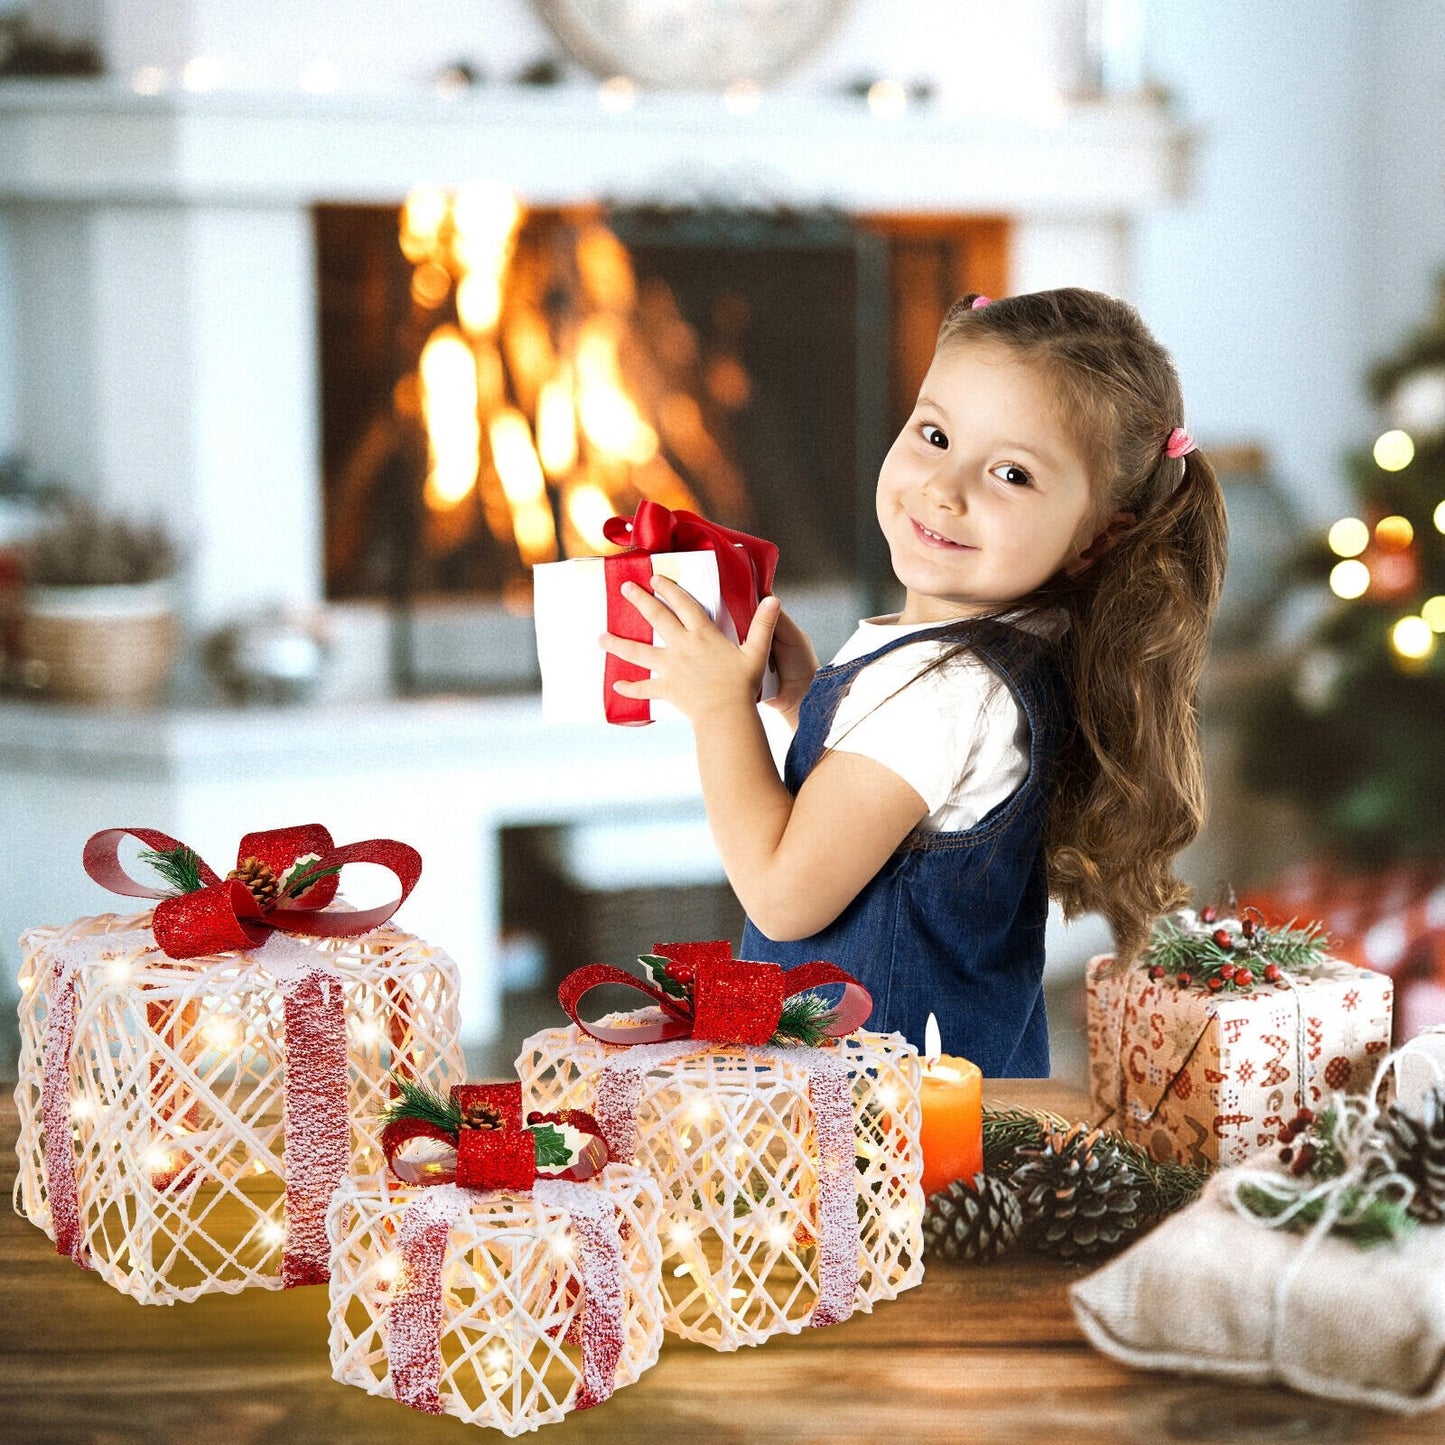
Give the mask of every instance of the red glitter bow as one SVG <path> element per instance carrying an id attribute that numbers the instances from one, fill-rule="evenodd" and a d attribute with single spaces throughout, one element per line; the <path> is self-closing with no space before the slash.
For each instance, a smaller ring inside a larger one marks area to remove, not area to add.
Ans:
<path id="1" fill-rule="evenodd" d="M 716 524 L 686 510 L 674 511 L 644 498 L 633 517 L 612 516 L 603 524 L 606 540 L 630 550 L 604 559 L 608 630 L 615 635 L 651 644 L 652 628 L 621 595 L 622 584 L 630 580 L 651 591 L 652 553 L 711 551 L 716 556 L 722 602 L 732 620 L 738 639 L 745 637 L 759 601 L 771 592 L 778 559 L 778 548 L 771 542 Z M 648 700 L 621 697 L 612 686 L 617 681 L 635 681 L 647 677 L 647 670 L 607 653 L 604 698 L 608 722 L 639 725 L 651 720 Z"/>
<path id="2" fill-rule="evenodd" d="M 304 859 L 307 873 L 320 875 L 293 900 L 283 893 L 263 904 L 239 877 L 220 878 L 203 860 L 195 858 L 201 888 L 177 896 L 137 882 L 128 875 L 118 858 L 121 840 L 132 836 L 157 852 L 171 852 L 185 846 L 156 829 L 114 828 L 94 833 L 84 846 L 83 865 L 92 880 L 121 895 L 163 900 L 154 908 L 152 926 L 157 945 L 172 959 L 187 959 L 225 950 L 254 948 L 264 942 L 273 929 L 320 938 L 362 935 L 388 920 L 413 889 L 421 873 L 421 855 L 408 845 L 384 838 L 335 847 L 329 831 L 318 823 L 245 834 L 238 849 L 238 867 L 250 860 L 264 867 L 278 883 Z M 359 862 L 374 863 L 389 869 L 402 885 L 396 901 L 365 910 L 327 910 L 337 891 L 337 873 L 342 865 Z"/>
<path id="3" fill-rule="evenodd" d="M 728 941 L 654 944 L 654 953 L 672 961 L 674 977 L 686 976 L 691 996 L 680 998 L 611 965 L 592 964 L 571 972 L 558 988 L 559 1002 L 577 1026 L 601 1043 L 630 1045 L 689 1038 L 703 1041 L 751 1046 L 766 1044 L 777 1032 L 785 999 L 823 985 L 844 984 L 844 995 L 823 1023 L 822 1033 L 839 1038 L 862 1026 L 872 1011 L 871 993 L 853 977 L 833 964 L 818 959 L 785 971 L 775 963 L 733 959 Z M 590 1024 L 579 1016 L 580 1001 L 590 989 L 605 984 L 622 984 L 644 993 L 661 1007 L 667 1018 L 637 1026 Z"/>
<path id="4" fill-rule="evenodd" d="M 383 1130 L 381 1144 L 388 1165 L 401 1182 L 417 1185 L 455 1183 L 467 1189 L 529 1191 L 538 1178 L 562 1179 L 580 1182 L 595 1175 L 608 1161 L 608 1151 L 594 1116 L 580 1110 L 528 1114 L 526 1127 L 522 1121 L 521 1083 L 510 1082 L 457 1085 L 451 1089 L 451 1100 L 462 1115 L 463 1127 L 453 1130 L 428 1120 L 407 1117 L 393 1120 Z M 536 1139 L 531 1125 L 566 1125 L 589 1136 L 571 1164 L 539 1169 L 536 1160 Z M 452 1146 L 452 1152 L 427 1159 L 410 1158 L 405 1147 L 415 1139 L 433 1139 Z"/>

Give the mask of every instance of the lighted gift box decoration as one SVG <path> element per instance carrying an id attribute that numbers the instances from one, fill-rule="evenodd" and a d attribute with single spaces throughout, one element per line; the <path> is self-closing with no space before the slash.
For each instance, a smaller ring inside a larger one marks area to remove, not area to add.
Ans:
<path id="1" fill-rule="evenodd" d="M 775 965 L 733 960 L 726 942 L 658 945 L 644 960 L 650 981 L 600 963 L 574 971 L 558 992 L 573 1026 L 541 1031 L 525 1041 L 516 1066 L 527 1098 L 540 1109 L 584 1108 L 595 1114 L 614 1158 L 634 1161 L 655 1176 L 662 1190 L 666 1327 L 684 1337 L 725 1351 L 847 1317 L 918 1283 L 923 1276 L 919 1056 L 901 1036 L 856 1031 L 872 1009 L 868 992 L 835 966 L 819 961 L 785 972 Z M 590 988 L 611 983 L 639 988 L 657 1006 L 584 1023 L 578 1008 Z M 812 989 L 842 983 L 842 999 L 832 1008 Z"/>
<path id="2" fill-rule="evenodd" d="M 666 576 L 691 593 L 732 641 L 745 637 L 759 601 L 770 593 L 778 557 L 776 545 L 714 523 L 695 514 L 643 500 L 634 517 L 612 517 L 603 526 L 607 540 L 627 550 L 605 557 L 579 558 L 534 566 L 534 615 L 544 721 L 643 724 L 653 720 L 654 703 L 620 696 L 613 688 L 614 681 L 645 679 L 647 671 L 603 651 L 597 642 L 603 631 L 651 644 L 654 640 L 652 628 L 620 593 L 628 580 L 650 590 L 653 575 Z M 770 666 L 759 699 L 776 693 L 777 676 Z"/>
<path id="3" fill-rule="evenodd" d="M 598 1405 L 656 1361 L 662 1338 L 660 1199 L 656 1183 L 637 1166 L 610 1163 L 595 1121 L 580 1110 L 522 1116 L 521 1086 L 516 1084 L 454 1086 L 448 1118 L 397 1109 L 383 1139 L 393 1175 L 344 1181 L 331 1204 L 330 1347 L 334 1378 L 431 1414 L 448 1414 L 513 1435 L 562 1418 L 570 1410 Z"/>
<path id="4" fill-rule="evenodd" d="M 155 830 L 110 829 L 89 839 L 83 861 L 92 878 L 121 894 L 160 899 L 151 913 L 99 916 L 25 933 L 21 961 L 18 1208 L 55 1240 L 57 1250 L 145 1304 L 190 1301 L 206 1293 L 324 1282 L 327 1265 L 325 1213 L 333 1189 L 350 1169 L 373 1172 L 381 1162 L 379 1112 L 393 1091 L 392 1072 L 444 1084 L 462 1076 L 456 966 L 443 952 L 387 923 L 421 872 L 416 850 L 387 839 L 336 847 L 320 824 L 246 835 L 233 872 L 224 880 L 185 846 Z M 336 899 L 339 870 L 357 862 L 378 863 L 397 875 L 402 897 L 374 908 L 350 909 Z M 172 895 L 129 878 L 118 856 L 127 835 L 152 851 L 143 856 L 177 891 Z"/>
<path id="5" fill-rule="evenodd" d="M 1208 909 L 1179 911 L 1157 924 L 1150 945 L 1133 965 L 1121 968 L 1110 955 L 1090 960 L 1086 974 L 1092 1103 L 1109 1127 L 1149 1149 L 1156 1158 L 1238 1165 L 1268 1144 L 1300 1107 L 1316 1108 L 1330 1092 L 1363 1088 L 1390 1044 L 1393 987 L 1389 977 L 1330 958 L 1318 927 L 1270 927 L 1254 909 L 1232 917 Z"/>

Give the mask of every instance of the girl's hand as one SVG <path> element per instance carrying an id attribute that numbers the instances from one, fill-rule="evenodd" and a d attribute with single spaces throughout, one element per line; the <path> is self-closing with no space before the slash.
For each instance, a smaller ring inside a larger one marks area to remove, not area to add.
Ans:
<path id="1" fill-rule="evenodd" d="M 808 637 L 785 612 L 780 612 L 773 636 L 771 655 L 779 675 L 778 693 L 767 704 L 780 711 L 796 725 L 797 709 L 818 668 L 818 658 Z"/>
<path id="2" fill-rule="evenodd" d="M 762 599 L 743 643 L 734 646 L 686 589 L 659 575 L 652 580 L 653 594 L 634 583 L 624 583 L 621 594 L 653 628 L 659 647 L 605 633 L 599 641 L 608 653 L 647 669 L 652 676 L 633 682 L 617 682 L 616 691 L 624 697 L 668 701 L 693 723 L 729 709 L 752 708 L 763 677 L 781 609 L 775 597 Z"/>

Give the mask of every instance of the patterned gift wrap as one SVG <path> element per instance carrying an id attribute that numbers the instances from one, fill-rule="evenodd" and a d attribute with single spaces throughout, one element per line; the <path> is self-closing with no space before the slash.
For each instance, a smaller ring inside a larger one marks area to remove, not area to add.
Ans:
<path id="1" fill-rule="evenodd" d="M 278 933 L 258 949 L 175 961 L 156 948 L 148 914 L 86 918 L 60 928 L 33 928 L 22 937 L 16 1208 L 112 1286 L 146 1304 L 191 1301 L 203 1294 L 325 1280 L 324 1214 L 335 1179 L 351 1169 L 369 1173 L 380 1166 L 380 1113 L 390 1093 L 389 1071 L 401 1070 L 443 1087 L 462 1078 L 456 966 L 444 953 L 388 925 L 356 937 L 301 941 Z M 48 1122 L 45 1077 L 48 1035 L 53 1071 Z M 46 1122 L 55 1136 L 69 1131 L 73 1148 L 63 1155 Z M 57 1048 L 55 1031 L 72 1035 L 69 1049 Z"/>
<path id="2" fill-rule="evenodd" d="M 1248 991 L 1211 994 L 1196 986 L 1181 988 L 1168 978 L 1153 980 L 1142 967 L 1116 972 L 1107 954 L 1090 960 L 1086 973 L 1092 1107 L 1113 1128 L 1150 1150 L 1155 1158 L 1236 1165 L 1277 1141 L 1278 1131 L 1300 1107 L 1317 1108 L 1333 1091 L 1362 1091 L 1390 1044 L 1393 985 L 1386 976 L 1333 959 L 1277 984 L 1258 982 Z"/>
<path id="3" fill-rule="evenodd" d="M 327 1222 L 331 1242 L 330 1347 L 334 1378 L 379 1395 L 515 1435 L 561 1419 L 570 1410 L 601 1402 L 615 1389 L 634 1382 L 657 1358 L 662 1338 L 660 1198 L 656 1184 L 641 1168 L 611 1164 L 587 1184 L 539 1180 L 530 1193 L 468 1190 L 449 1185 L 416 1190 L 384 1177 L 346 1181 L 334 1195 Z M 427 1262 L 426 1228 L 430 1222 L 436 1244 Z"/>
<path id="4" fill-rule="evenodd" d="M 923 1274 L 919 1059 L 903 1036 L 857 1032 L 817 1049 L 782 1047 L 722 1048 L 688 1040 L 624 1047 L 606 1045 L 573 1026 L 539 1032 L 525 1042 L 516 1066 L 529 1107 L 545 1110 L 580 1106 L 595 1114 L 615 1158 L 632 1159 L 655 1176 L 663 1192 L 665 1327 L 684 1337 L 724 1351 L 846 1317 L 919 1283 Z"/>

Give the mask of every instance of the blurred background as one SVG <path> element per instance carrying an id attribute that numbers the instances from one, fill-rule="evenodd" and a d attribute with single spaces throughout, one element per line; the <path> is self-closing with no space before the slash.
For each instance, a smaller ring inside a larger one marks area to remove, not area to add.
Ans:
<path id="1" fill-rule="evenodd" d="M 584 961 L 627 962 L 659 939 L 738 936 L 741 922 L 710 847 L 685 727 L 539 726 L 530 567 L 602 550 L 601 521 L 648 498 L 771 537 L 782 548 L 777 590 L 825 655 L 892 595 L 869 500 L 878 463 L 907 410 L 953 297 L 1077 283 L 1128 297 L 1177 359 L 1194 435 L 1221 469 L 1232 519 L 1232 567 L 1203 700 L 1212 818 L 1180 869 L 1204 901 L 1236 892 L 1284 918 L 1323 919 L 1340 954 L 1396 977 L 1398 1036 L 1445 1018 L 1445 263 L 1445 8 L 1402 0 L 1192 4 L 1174 0 L 488 0 L 314 7 L 275 0 L 0 0 L 0 987 L 9 1024 L 0 1066 L 13 1072 L 16 939 L 23 927 L 123 907 L 81 872 L 81 844 L 101 826 L 153 826 L 185 840 L 223 870 L 242 832 L 316 818 L 341 841 L 394 835 L 422 848 L 427 871 L 399 921 L 451 951 L 464 970 L 466 1035 L 477 1067 L 506 1073 L 521 1034 L 556 1017 L 555 980 Z M 1098 920 L 1053 923 L 1048 947 L 1056 1074 L 1082 1081 L 1082 962 L 1109 944 Z"/>

